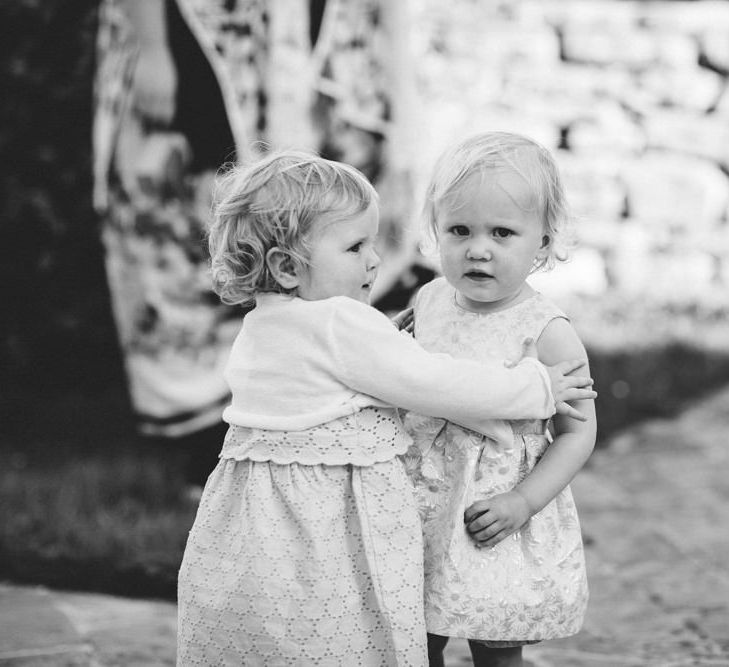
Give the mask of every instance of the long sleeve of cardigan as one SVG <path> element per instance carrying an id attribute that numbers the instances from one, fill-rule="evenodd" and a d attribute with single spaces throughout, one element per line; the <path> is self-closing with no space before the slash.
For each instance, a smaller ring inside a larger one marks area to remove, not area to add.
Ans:
<path id="1" fill-rule="evenodd" d="M 526 359 L 513 368 L 506 368 L 502 362 L 486 363 L 456 359 L 448 355 L 427 353 L 413 338 L 396 330 L 384 315 L 366 306 L 338 308 L 334 311 L 330 323 L 329 338 L 330 348 L 335 355 L 336 367 L 342 381 L 356 391 L 367 394 L 387 403 L 424 414 L 445 418 L 477 431 L 492 430 L 494 419 L 546 419 L 554 413 L 554 403 L 549 378 L 543 366 L 534 359 Z"/>

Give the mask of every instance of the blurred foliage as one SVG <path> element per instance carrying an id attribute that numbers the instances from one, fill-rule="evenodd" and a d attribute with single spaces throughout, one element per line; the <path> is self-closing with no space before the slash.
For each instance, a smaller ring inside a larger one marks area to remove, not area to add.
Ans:
<path id="1" fill-rule="evenodd" d="M 185 473 L 190 452 L 176 442 L 142 439 L 135 435 L 130 415 L 119 410 L 125 392 L 80 397 L 73 394 L 40 398 L 34 403 L 17 404 L 0 444 L 0 579 L 82 590 L 93 590 L 132 596 L 175 598 L 177 572 L 187 537 L 197 505 L 187 500 Z M 27 417 L 36 410 L 44 419 L 33 421 Z"/>
<path id="2" fill-rule="evenodd" d="M 4 313 L 0 321 L 0 363 L 15 385 L 59 393 L 72 387 L 92 389 L 122 382 L 121 367 L 110 310 L 96 217 L 91 206 L 91 139 L 92 93 L 97 3 L 92 0 L 18 0 L 0 3 L 0 21 L 4 35 L 0 43 L 0 198 L 0 285 Z"/>
<path id="3" fill-rule="evenodd" d="M 102 450 L 85 457 L 72 456 L 51 467 L 42 464 L 29 467 L 26 456 L 17 454 L 0 473 L 3 509 L 0 513 L 0 571 L 4 578 L 59 587 L 102 591 L 110 593 L 174 599 L 177 575 L 184 547 L 197 505 L 184 502 L 184 478 L 181 465 L 172 457 L 156 453 L 148 447 L 135 452 L 123 447 L 112 452 Z"/>
<path id="4" fill-rule="evenodd" d="M 645 295 L 610 291 L 598 297 L 573 296 L 564 306 L 586 345 L 597 392 L 598 444 L 607 442 L 616 432 L 644 419 L 671 417 L 708 393 L 729 383 L 729 304 L 723 300 L 699 302 L 678 299 L 671 303 L 651 299 Z"/>

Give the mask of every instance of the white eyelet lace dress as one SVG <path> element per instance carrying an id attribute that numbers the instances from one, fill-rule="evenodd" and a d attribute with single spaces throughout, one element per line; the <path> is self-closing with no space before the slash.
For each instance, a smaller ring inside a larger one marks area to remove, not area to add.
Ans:
<path id="1" fill-rule="evenodd" d="M 406 451 L 411 442 L 393 409 L 367 408 L 357 413 L 304 431 L 271 431 L 231 426 L 224 443 L 219 464 L 208 479 L 179 574 L 178 665 L 313 666 L 423 666 L 427 664 L 423 610 L 422 535 L 411 486 L 398 455 Z"/>
<path id="2" fill-rule="evenodd" d="M 490 549 L 477 549 L 464 528 L 464 511 L 476 500 L 512 490 L 535 466 L 550 443 L 543 421 L 505 421 L 507 437 L 488 438 L 443 420 L 409 413 L 404 422 L 416 442 L 403 459 L 416 487 L 423 525 L 425 546 L 425 612 L 428 632 L 446 636 L 476 639 L 495 646 L 516 645 L 575 634 L 580 629 L 586 608 L 588 593 L 580 525 L 569 486 L 515 534 Z M 448 352 L 455 357 L 480 360 L 518 358 L 522 340 L 527 337 L 537 340 L 549 321 L 566 315 L 539 293 L 506 310 L 489 314 L 472 313 L 457 306 L 454 288 L 441 278 L 430 283 L 420 291 L 415 310 L 415 338 L 430 352 Z"/>

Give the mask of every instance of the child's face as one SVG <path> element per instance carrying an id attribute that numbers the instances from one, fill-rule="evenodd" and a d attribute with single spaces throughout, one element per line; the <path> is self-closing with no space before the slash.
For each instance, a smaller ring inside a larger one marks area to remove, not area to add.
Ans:
<path id="1" fill-rule="evenodd" d="M 370 302 L 370 295 L 380 261 L 374 247 L 379 223 L 379 214 L 376 204 L 371 203 L 368 209 L 357 217 L 331 222 L 321 222 L 321 229 L 315 230 L 311 245 L 310 264 L 303 270 L 297 292 L 298 296 L 306 300 L 319 300 L 334 296 L 347 296 L 367 304 Z"/>
<path id="2" fill-rule="evenodd" d="M 516 172 L 503 169 L 475 174 L 469 177 L 437 212 L 437 226 L 440 257 L 443 273 L 448 281 L 459 292 L 459 303 L 467 309 L 475 311 L 494 311 L 516 302 L 528 291 L 525 281 L 534 266 L 534 261 L 547 238 L 544 234 L 542 218 L 527 183 Z"/>

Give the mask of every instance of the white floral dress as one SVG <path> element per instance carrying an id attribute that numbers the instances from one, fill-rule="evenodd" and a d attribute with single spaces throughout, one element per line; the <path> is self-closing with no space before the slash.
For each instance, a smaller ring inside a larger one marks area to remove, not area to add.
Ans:
<path id="1" fill-rule="evenodd" d="M 220 463 L 208 479 L 179 574 L 178 665 L 237 665 L 272 667 L 343 665 L 423 667 L 427 663 L 423 609 L 422 536 L 412 489 L 399 457 L 411 443 L 394 409 L 367 408 L 357 413 L 305 431 L 269 431 L 232 426 L 224 443 Z"/>
<path id="2" fill-rule="evenodd" d="M 407 469 L 414 483 L 423 525 L 425 548 L 425 612 L 428 633 L 512 645 L 572 635 L 580 629 L 586 608 L 588 593 L 580 526 L 569 486 L 516 533 L 491 549 L 477 549 L 467 535 L 463 518 L 465 509 L 477 500 L 509 491 L 532 470 L 550 443 L 544 421 L 495 422 L 493 439 L 442 420 L 408 413 L 405 424 L 415 441 L 405 458 Z M 454 289 L 441 277 L 425 286 L 418 296 L 415 309 L 415 336 L 428 351 L 446 352 L 460 358 L 485 359 L 517 357 L 524 337 L 537 339 L 550 320 L 566 316 L 539 293 L 507 310 L 486 315 L 469 312 L 457 306 Z"/>

